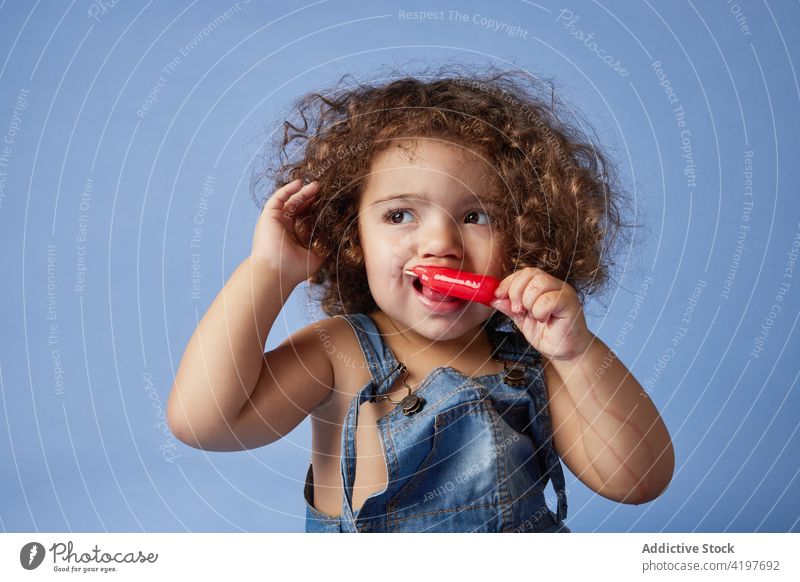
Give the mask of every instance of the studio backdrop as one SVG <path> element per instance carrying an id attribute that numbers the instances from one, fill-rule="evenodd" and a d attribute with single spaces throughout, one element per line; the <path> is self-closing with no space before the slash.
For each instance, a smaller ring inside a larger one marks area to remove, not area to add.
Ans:
<path id="1" fill-rule="evenodd" d="M 170 433 L 165 417 L 167 399 L 185 344 L 208 306 L 250 249 L 260 199 L 270 193 L 253 187 L 253 176 L 270 162 L 275 134 L 297 96 L 331 85 L 349 73 L 356 81 L 380 81 L 384 71 L 451 63 L 517 70 L 554 83 L 554 104 L 564 118 L 581 118 L 587 136 L 604 145 L 633 204 L 628 218 L 639 226 L 617 259 L 617 277 L 609 293 L 586 304 L 589 328 L 620 356 L 658 407 L 674 441 L 675 477 L 664 495 L 644 505 L 624 505 L 602 498 L 567 471 L 570 528 L 576 532 L 797 532 L 800 518 L 800 396 L 797 390 L 800 221 L 798 145 L 800 6 L 787 2 L 550 2 L 292 1 L 74 2 L 9 0 L 0 4 L 0 305 L 0 529 L 9 532 L 127 531 L 300 532 L 304 525 L 303 483 L 310 456 L 310 419 L 273 445 L 235 453 L 206 452 L 184 445 Z M 293 291 L 264 347 L 270 350 L 296 330 L 324 316 L 302 285 Z"/>

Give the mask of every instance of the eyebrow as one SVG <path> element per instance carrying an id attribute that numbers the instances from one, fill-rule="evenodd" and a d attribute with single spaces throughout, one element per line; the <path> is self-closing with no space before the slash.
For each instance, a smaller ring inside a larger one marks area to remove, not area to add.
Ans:
<path id="1" fill-rule="evenodd" d="M 398 193 L 386 197 L 373 202 L 369 207 L 372 207 L 396 200 L 417 200 L 430 201 L 430 197 L 425 194 L 419 193 Z M 470 201 L 472 203 L 482 204 L 486 208 L 494 209 L 499 206 L 493 201 L 477 199 L 474 202 Z"/>
<path id="2" fill-rule="evenodd" d="M 398 193 L 386 197 L 373 202 L 370 206 L 374 206 L 395 200 L 424 200 L 428 201 L 430 200 L 428 196 L 424 194 L 412 193 Z"/>

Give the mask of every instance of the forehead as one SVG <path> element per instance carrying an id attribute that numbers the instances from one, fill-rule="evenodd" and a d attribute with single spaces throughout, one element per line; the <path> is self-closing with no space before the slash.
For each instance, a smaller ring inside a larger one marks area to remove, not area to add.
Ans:
<path id="1" fill-rule="evenodd" d="M 494 171 L 482 152 L 439 139 L 429 138 L 395 140 L 384 150 L 375 155 L 371 163 L 369 172 L 362 185 L 362 203 L 369 203 L 391 191 L 411 192 L 446 189 L 448 193 L 460 193 L 474 197 L 482 197 L 494 182 Z"/>

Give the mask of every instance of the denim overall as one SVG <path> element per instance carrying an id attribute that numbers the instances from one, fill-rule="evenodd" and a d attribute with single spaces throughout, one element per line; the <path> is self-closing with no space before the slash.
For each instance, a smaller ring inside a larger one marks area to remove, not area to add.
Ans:
<path id="1" fill-rule="evenodd" d="M 304 491 L 306 506 L 306 532 L 571 532 L 562 521 L 567 513 L 565 480 L 560 461 L 552 444 L 552 426 L 548 410 L 540 354 L 530 345 L 507 317 L 497 311 L 487 323 L 487 332 L 495 350 L 494 357 L 506 362 L 507 369 L 501 373 L 470 378 L 451 366 L 433 369 L 412 393 L 423 399 L 420 409 L 406 416 L 399 405 L 376 422 L 387 464 L 388 488 L 370 495 L 355 514 L 352 501 L 356 462 L 355 438 L 360 404 L 387 392 L 405 370 L 383 340 L 372 319 L 366 314 L 342 315 L 354 329 L 367 361 L 371 378 L 352 401 L 342 427 L 341 448 L 341 471 L 344 490 L 341 516 L 329 516 L 313 506 L 313 470 L 309 464 Z M 549 478 L 557 495 L 557 513 L 553 513 L 546 504 L 544 490 Z"/>

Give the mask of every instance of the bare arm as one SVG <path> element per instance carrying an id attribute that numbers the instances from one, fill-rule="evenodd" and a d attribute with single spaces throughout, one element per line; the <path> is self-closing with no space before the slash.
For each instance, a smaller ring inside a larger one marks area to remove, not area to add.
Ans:
<path id="1" fill-rule="evenodd" d="M 573 473 L 585 484 L 603 496 L 621 502 L 635 504 L 651 501 L 663 493 L 672 478 L 674 467 L 674 452 L 670 436 L 658 411 L 634 377 L 605 344 L 588 330 L 581 302 L 572 286 L 539 268 L 524 267 L 505 278 L 498 287 L 492 306 L 511 318 L 530 344 L 540 352 L 545 362 L 544 370 L 555 448 Z"/>
<path id="2" fill-rule="evenodd" d="M 301 184 L 296 181 L 276 191 L 262 213 L 254 236 L 253 253 L 238 266 L 209 308 L 191 337 L 179 366 L 167 407 L 167 421 L 176 437 L 190 446 L 212 450 L 235 450 L 263 445 L 278 439 L 297 425 L 329 392 L 333 381 L 330 361 L 309 326 L 264 355 L 263 348 L 267 337 L 286 299 L 297 284 L 318 267 L 320 260 L 290 237 L 294 214 L 313 196 L 314 186 L 300 188 Z M 252 403 L 255 399 L 262 405 L 254 419 Z"/>
<path id="3" fill-rule="evenodd" d="M 267 444 L 279 438 L 298 424 L 307 413 L 326 397 L 332 380 L 329 361 L 321 348 L 310 341 L 308 332 L 286 342 L 264 355 L 263 345 L 275 320 L 294 285 L 286 281 L 281 289 L 278 273 L 259 261 L 248 258 L 239 265 L 206 313 L 189 341 L 177 373 L 167 407 L 168 424 L 177 438 L 189 445 L 210 450 L 234 450 Z M 271 412 L 254 419 L 244 414 L 255 392 L 259 399 L 270 398 L 275 402 Z M 298 418 L 299 405 L 308 409 Z M 246 427 L 242 427 L 240 419 L 250 419 Z M 297 420 L 290 426 L 286 426 L 286 420 Z"/>
<path id="4" fill-rule="evenodd" d="M 654 500 L 666 489 L 674 471 L 674 452 L 669 434 L 659 413 L 641 386 L 616 356 L 600 339 L 595 337 L 589 349 L 575 361 L 548 361 L 545 367 L 545 376 L 550 403 L 556 449 L 570 469 L 582 482 L 603 496 L 622 503 L 639 504 Z"/>

